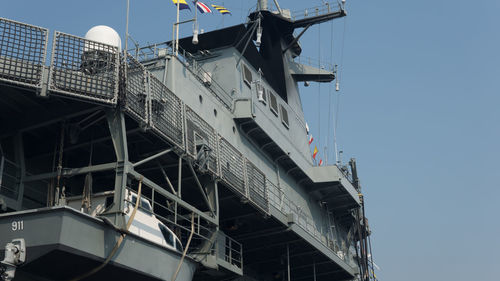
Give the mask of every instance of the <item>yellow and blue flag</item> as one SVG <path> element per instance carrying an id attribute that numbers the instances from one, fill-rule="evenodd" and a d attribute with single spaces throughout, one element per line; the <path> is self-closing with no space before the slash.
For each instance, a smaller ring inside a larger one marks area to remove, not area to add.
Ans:
<path id="1" fill-rule="evenodd" d="M 231 12 L 226 8 L 222 6 L 218 5 L 211 4 L 213 5 L 210 5 L 222 14 L 231 14 Z"/>
<path id="2" fill-rule="evenodd" d="M 185 9 L 189 9 L 190 11 L 190 8 L 186 1 L 187 0 L 172 0 L 172 1 L 174 4 L 175 5 L 179 4 L 179 9 L 181 10 Z"/>

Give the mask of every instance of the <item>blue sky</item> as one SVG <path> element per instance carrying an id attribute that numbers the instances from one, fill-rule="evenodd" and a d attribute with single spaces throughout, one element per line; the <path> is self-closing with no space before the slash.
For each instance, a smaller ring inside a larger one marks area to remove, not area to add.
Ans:
<path id="1" fill-rule="evenodd" d="M 339 99 L 337 141 L 345 163 L 351 157 L 356 157 L 367 204 L 366 208 L 373 232 L 372 239 L 376 263 L 383 269 L 377 273 L 381 280 L 391 281 L 412 280 L 483 280 L 498 280 L 497 268 L 500 261 L 500 221 L 500 164 L 499 96 L 500 64 L 500 1 L 475 1 L 451 0 L 433 1 L 347 1 L 348 18 L 313 27 L 306 33 L 301 41 L 305 56 L 341 64 L 341 92 L 332 91 L 331 86 L 312 84 L 302 92 L 306 117 L 317 142 L 324 146 L 328 139 L 328 99 L 331 94 L 333 108 Z M 2 1 L 0 16 L 81 36 L 93 25 L 106 24 L 125 34 L 125 1 L 37 1 Z M 175 7 L 170 0 L 131 1 L 130 33 L 141 45 L 171 40 L 172 24 L 175 20 Z M 255 4 L 251 1 L 207 1 L 207 3 L 222 4 L 233 12 L 233 16 L 205 15 L 200 17 L 200 26 L 206 30 L 240 23 Z M 319 5 L 322 1 L 282 1 L 280 6 L 294 10 Z M 181 34 L 190 34 L 191 26 L 184 25 Z M 182 19 L 189 18 L 190 12 L 182 11 Z M 331 44 L 332 33 L 334 40 L 332 53 Z M 330 135 L 330 152 L 333 142 Z M 321 99 L 318 108 L 318 92 Z"/>

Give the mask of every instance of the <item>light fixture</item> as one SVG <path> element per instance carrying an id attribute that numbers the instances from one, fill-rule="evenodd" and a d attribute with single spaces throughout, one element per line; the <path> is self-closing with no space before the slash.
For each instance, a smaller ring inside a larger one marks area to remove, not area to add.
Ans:
<path id="1" fill-rule="evenodd" d="M 261 41 L 263 29 L 260 25 L 257 29 L 256 38 L 256 46 L 259 47 L 260 47 L 261 43 Z"/>
<path id="2" fill-rule="evenodd" d="M 198 29 L 196 28 L 194 28 L 193 33 L 192 44 L 197 45 L 199 41 L 198 38 Z"/>

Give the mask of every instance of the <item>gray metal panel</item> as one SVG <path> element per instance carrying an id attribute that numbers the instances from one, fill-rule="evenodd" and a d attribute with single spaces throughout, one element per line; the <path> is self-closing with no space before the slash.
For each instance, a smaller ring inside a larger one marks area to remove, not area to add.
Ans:
<path id="1" fill-rule="evenodd" d="M 40 88 L 42 85 L 42 74 L 47 52 L 48 29 L 22 23 L 6 19 L 0 17 L 0 81 L 4 81 L 21 85 Z"/>
<path id="2" fill-rule="evenodd" d="M 150 104 L 151 102 L 150 124 L 154 132 L 160 135 L 160 136 L 182 148 L 184 145 L 183 135 L 184 131 L 183 124 L 183 116 L 182 103 L 179 98 L 172 93 L 164 84 L 151 74 L 149 74 L 149 79 L 151 92 Z"/>
<path id="3" fill-rule="evenodd" d="M 56 31 L 54 37 L 53 49 L 49 82 L 49 90 L 65 96 L 75 97 L 98 103 L 111 104 L 117 104 L 119 77 L 119 48 Z"/>

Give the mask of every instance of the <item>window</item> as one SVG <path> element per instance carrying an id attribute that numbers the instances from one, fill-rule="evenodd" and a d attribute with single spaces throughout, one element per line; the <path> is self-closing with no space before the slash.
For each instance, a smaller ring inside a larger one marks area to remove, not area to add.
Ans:
<path id="1" fill-rule="evenodd" d="M 264 104 L 268 104 L 267 103 L 268 98 L 267 97 L 269 90 L 265 89 L 263 89 L 263 95 L 262 97 L 264 101 L 263 102 Z"/>
<path id="2" fill-rule="evenodd" d="M 244 64 L 242 64 L 243 79 L 245 83 L 246 83 L 249 88 L 251 88 L 251 84 L 253 80 L 252 75 L 252 73 L 250 69 Z"/>
<path id="3" fill-rule="evenodd" d="M 282 105 L 280 105 L 281 115 L 281 119 L 284 126 L 288 129 L 289 127 L 289 122 L 288 113 L 284 106 Z"/>
<path id="4" fill-rule="evenodd" d="M 173 235 L 166 227 L 166 226 L 161 223 L 158 223 L 159 227 L 168 245 L 173 247 L 174 245 L 174 239 Z"/>
<path id="5" fill-rule="evenodd" d="M 175 242 L 175 247 L 179 252 L 183 252 L 183 249 L 182 244 L 179 239 L 175 239 L 176 243 Z"/>
<path id="6" fill-rule="evenodd" d="M 269 92 L 270 106 L 271 111 L 277 116 L 278 116 L 278 105 L 276 96 L 271 92 Z"/>
<path id="7" fill-rule="evenodd" d="M 146 211 L 151 213 L 152 212 L 151 207 L 149 203 L 146 199 L 142 198 L 141 199 L 141 207 Z"/>

